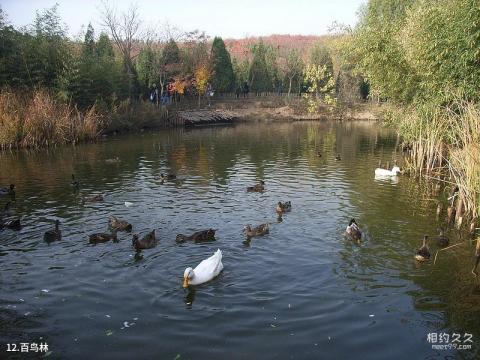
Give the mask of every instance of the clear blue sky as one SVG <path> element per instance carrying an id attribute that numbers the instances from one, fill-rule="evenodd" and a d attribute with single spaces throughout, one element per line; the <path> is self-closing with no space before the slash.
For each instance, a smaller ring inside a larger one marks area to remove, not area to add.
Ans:
<path id="1" fill-rule="evenodd" d="M 291 34 L 314 35 L 326 34 L 329 26 L 335 21 L 346 24 L 353 25 L 356 21 L 356 14 L 361 4 L 366 4 L 366 0 L 240 0 L 233 1 L 221 0 L 139 0 L 135 1 L 127 0 L 109 1 L 116 4 L 119 10 L 128 8 L 131 3 L 137 4 L 142 18 L 146 23 L 159 26 L 167 21 L 171 24 L 185 30 L 203 29 L 210 36 L 218 35 L 227 38 L 239 38 L 247 36 L 261 36 L 273 34 Z M 2 0 L 1 6 L 7 14 L 10 21 L 14 26 L 23 26 L 31 23 L 35 16 L 35 10 L 53 6 L 56 1 L 59 5 L 59 12 L 64 22 L 68 25 L 70 34 L 75 35 L 79 33 L 82 25 L 87 25 L 91 21 L 98 33 L 101 3 L 96 0 L 37 0 L 33 1 L 21 0 Z"/>

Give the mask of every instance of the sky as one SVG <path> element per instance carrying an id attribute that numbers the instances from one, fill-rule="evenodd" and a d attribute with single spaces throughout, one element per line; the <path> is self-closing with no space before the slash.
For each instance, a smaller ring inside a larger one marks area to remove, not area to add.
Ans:
<path id="1" fill-rule="evenodd" d="M 329 26 L 335 21 L 343 24 L 354 25 L 357 19 L 356 15 L 358 8 L 368 0 L 240 0 L 233 1 L 223 0 L 118 0 L 109 2 L 115 5 L 119 11 L 127 9 L 132 3 L 137 5 L 142 19 L 148 26 L 158 28 L 167 23 L 186 31 L 198 29 L 204 31 L 210 36 L 220 36 L 224 38 L 242 38 L 248 36 L 265 36 L 273 34 L 318 35 L 327 34 Z M 1 7 L 6 13 L 11 24 L 15 26 L 22 26 L 32 23 L 35 16 L 35 11 L 50 7 L 58 2 L 60 16 L 69 29 L 69 34 L 73 37 L 81 33 L 82 27 L 91 22 L 98 34 L 101 27 L 100 22 L 100 10 L 103 4 L 98 0 L 2 0 Z"/>

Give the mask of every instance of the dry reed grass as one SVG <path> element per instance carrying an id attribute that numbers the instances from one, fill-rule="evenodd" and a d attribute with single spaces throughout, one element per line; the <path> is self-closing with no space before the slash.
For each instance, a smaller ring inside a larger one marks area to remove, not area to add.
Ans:
<path id="1" fill-rule="evenodd" d="M 54 146 L 63 144 L 96 139 L 100 134 L 103 126 L 101 117 L 93 107 L 82 113 L 70 104 L 61 103 L 45 90 L 36 90 L 28 94 L 21 93 L 3 89 L 0 93 L 0 148 L 4 149 L 11 148 L 36 148 L 46 146 Z"/>
<path id="2" fill-rule="evenodd" d="M 418 107 L 405 110 L 393 109 L 389 115 L 390 121 L 402 136 L 405 142 L 411 145 L 411 150 L 405 161 L 405 165 L 412 173 L 422 176 L 429 176 L 448 177 L 458 185 L 460 190 L 460 196 L 463 200 L 466 212 L 474 218 L 478 217 L 480 211 L 480 109 L 477 105 L 462 101 L 458 101 L 446 107 Z"/>

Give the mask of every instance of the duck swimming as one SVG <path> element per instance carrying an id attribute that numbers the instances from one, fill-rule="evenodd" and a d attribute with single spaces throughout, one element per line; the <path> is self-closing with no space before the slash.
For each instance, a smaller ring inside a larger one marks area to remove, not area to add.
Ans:
<path id="1" fill-rule="evenodd" d="M 6 221 L 3 221 L 0 217 L 0 229 L 6 228 L 14 230 L 20 230 L 22 226 L 21 225 L 21 220 L 19 219 L 14 219 Z"/>
<path id="2" fill-rule="evenodd" d="M 338 153 L 335 157 L 336 162 L 337 161 L 341 161 L 341 157 Z"/>
<path id="3" fill-rule="evenodd" d="M 61 221 L 57 220 L 55 222 L 55 228 L 51 230 L 46 231 L 44 234 L 44 241 L 48 242 L 49 243 L 54 241 L 61 240 L 62 234 L 61 236 L 61 232 L 59 228 L 60 222 Z"/>
<path id="4" fill-rule="evenodd" d="M 196 243 L 202 242 L 213 241 L 215 240 L 215 234 L 216 230 L 212 229 L 207 229 L 209 230 L 204 230 L 196 232 L 192 235 L 188 236 L 182 234 L 178 234 L 176 237 L 176 242 L 178 243 L 182 243 L 186 241 L 192 241 Z"/>
<path id="5" fill-rule="evenodd" d="M 111 240 L 114 242 L 118 242 L 117 236 L 117 232 L 114 228 L 112 232 L 113 233 L 107 234 L 109 233 L 97 233 L 89 235 L 89 243 L 94 244 L 107 242 Z"/>
<path id="6" fill-rule="evenodd" d="M 347 236 L 356 241 L 361 240 L 362 234 L 362 233 L 359 227 L 354 218 L 352 218 L 349 223 L 350 224 L 346 227 L 346 231 L 345 232 Z"/>
<path id="7" fill-rule="evenodd" d="M 9 184 L 11 185 L 7 188 L 8 187 L 0 187 L 0 196 L 8 196 L 15 197 L 15 185 L 13 184 Z"/>
<path id="8" fill-rule="evenodd" d="M 118 231 L 128 231 L 128 232 L 132 230 L 132 225 L 126 221 L 124 220 L 119 219 L 114 216 L 110 216 L 109 220 L 109 224 L 110 228 L 115 229 Z"/>
<path id="9" fill-rule="evenodd" d="M 267 224 L 262 224 L 252 228 L 250 224 L 249 224 L 244 227 L 243 231 L 245 235 L 249 238 L 257 236 L 262 236 L 269 233 L 269 225 Z"/>
<path id="10" fill-rule="evenodd" d="M 262 180 L 260 180 L 259 183 L 253 186 L 247 187 L 247 192 L 263 192 L 265 189 L 265 182 Z"/>
<path id="11" fill-rule="evenodd" d="M 391 176 L 397 176 L 401 171 L 399 167 L 397 166 L 395 166 L 390 170 L 379 168 L 375 169 L 375 176 L 382 176 L 386 177 Z"/>
<path id="12" fill-rule="evenodd" d="M 9 201 L 5 204 L 2 214 L 4 215 L 2 216 L 8 215 L 12 215 L 13 211 L 12 213 L 11 206 L 11 202 Z"/>
<path id="13" fill-rule="evenodd" d="M 105 162 L 109 164 L 111 164 L 120 163 L 121 161 L 118 156 L 117 157 L 109 159 L 106 159 Z"/>
<path id="14" fill-rule="evenodd" d="M 156 239 L 155 234 L 155 230 L 150 231 L 152 232 L 146 234 L 141 240 L 137 234 L 133 235 L 132 242 L 132 246 L 138 251 L 144 249 L 148 249 L 152 248 L 156 246 L 158 241 Z"/>
<path id="15" fill-rule="evenodd" d="M 100 202 L 104 201 L 104 199 L 103 195 L 99 194 L 98 194 L 86 198 L 85 201 L 90 202 Z"/>
<path id="16" fill-rule="evenodd" d="M 291 203 L 292 202 L 288 201 L 283 203 L 282 202 L 278 202 L 276 209 L 276 211 L 278 214 L 282 214 L 286 212 L 290 212 L 292 207 Z"/>
<path id="17" fill-rule="evenodd" d="M 423 239 L 423 243 L 422 245 L 417 252 L 415 256 L 415 259 L 420 262 L 423 262 L 429 260 L 431 255 L 430 252 L 427 242 L 428 242 L 428 237 L 426 234 Z"/>
<path id="18" fill-rule="evenodd" d="M 79 182 L 76 179 L 74 174 L 72 174 L 71 177 L 72 178 L 71 183 L 70 183 L 72 187 L 76 190 L 78 190 L 80 186 Z"/>
<path id="19" fill-rule="evenodd" d="M 449 244 L 449 238 L 445 235 L 443 230 L 441 228 L 439 234 L 439 235 L 436 239 L 437 245 L 440 247 L 447 247 Z"/>
<path id="20" fill-rule="evenodd" d="M 220 274 L 223 269 L 222 258 L 222 252 L 218 249 L 211 257 L 202 261 L 193 269 L 190 267 L 186 268 L 184 272 L 184 276 L 183 287 L 186 288 L 190 285 L 199 285 L 210 281 Z"/>
<path id="21" fill-rule="evenodd" d="M 172 174 L 169 174 L 165 175 L 162 173 L 161 172 L 160 177 L 161 181 L 171 180 L 175 180 L 176 179 L 176 175 Z"/>

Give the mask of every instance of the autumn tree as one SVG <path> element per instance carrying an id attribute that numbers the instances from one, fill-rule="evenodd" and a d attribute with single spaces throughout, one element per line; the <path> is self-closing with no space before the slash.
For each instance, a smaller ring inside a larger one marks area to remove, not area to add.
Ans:
<path id="1" fill-rule="evenodd" d="M 207 64 L 205 62 L 204 64 L 200 64 L 195 71 L 194 75 L 195 77 L 195 85 L 198 95 L 198 104 L 200 107 L 200 102 L 201 96 L 204 96 L 211 76 L 211 72 Z"/>

